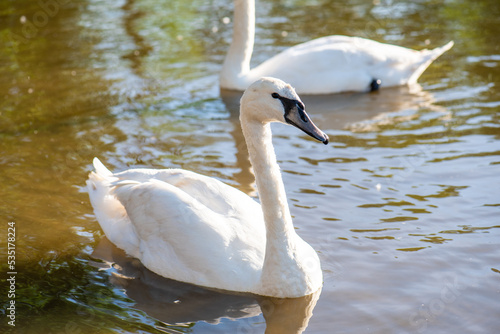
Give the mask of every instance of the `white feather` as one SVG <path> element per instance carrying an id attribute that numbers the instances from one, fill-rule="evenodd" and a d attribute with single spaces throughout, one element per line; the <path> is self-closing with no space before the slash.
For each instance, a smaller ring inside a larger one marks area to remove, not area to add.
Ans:
<path id="1" fill-rule="evenodd" d="M 297 235 L 292 224 L 283 184 L 272 145 L 269 123 L 275 121 L 283 122 L 283 104 L 271 95 L 275 93 L 299 100 L 292 87 L 279 80 L 267 78 L 252 85 L 243 96 L 241 104 L 241 119 L 243 129 L 249 148 L 250 159 L 253 164 L 263 206 L 242 192 L 215 179 L 180 169 L 133 169 L 113 174 L 95 157 L 94 162 L 95 172 L 91 172 L 87 184 L 89 195 L 97 218 L 108 239 L 130 255 L 139 259 L 149 269 L 162 276 L 207 287 L 279 297 L 297 297 L 307 295 L 318 290 L 322 283 L 322 274 L 318 257 L 315 251 Z M 314 125 L 309 121 L 306 126 Z"/>
<path id="2" fill-rule="evenodd" d="M 234 16 L 233 39 L 221 71 L 220 84 L 223 89 L 244 90 L 259 77 L 268 76 L 279 78 L 289 83 L 301 94 L 325 94 L 349 91 L 369 91 L 372 80 L 380 80 L 383 87 L 415 84 L 420 76 L 431 63 L 442 54 L 453 46 L 452 41 L 441 47 L 431 50 L 424 50 L 418 51 L 398 46 L 376 42 L 368 39 L 335 35 L 316 39 L 291 47 L 271 58 L 254 68 L 250 70 L 250 61 L 253 50 L 255 23 L 255 0 L 234 0 Z"/>

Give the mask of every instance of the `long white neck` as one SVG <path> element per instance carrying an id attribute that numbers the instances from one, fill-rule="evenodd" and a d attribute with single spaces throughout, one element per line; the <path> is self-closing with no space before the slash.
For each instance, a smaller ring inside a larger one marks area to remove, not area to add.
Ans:
<path id="1" fill-rule="evenodd" d="M 258 190 L 267 230 L 267 252 L 277 245 L 282 246 L 286 246 L 290 240 L 291 234 L 296 235 L 294 230 L 288 205 L 284 186 L 272 143 L 272 138 L 270 124 L 264 124 L 256 122 L 242 122 L 242 128 L 248 148 L 250 161 L 253 167 Z"/>
<path id="2" fill-rule="evenodd" d="M 270 124 L 264 124 L 257 121 L 245 119 L 242 112 L 241 120 L 243 133 L 247 143 L 250 160 L 254 169 L 255 176 L 266 227 L 266 245 L 265 256 L 262 270 L 260 291 L 264 294 L 285 297 L 298 296 L 314 292 L 307 289 L 312 288 L 310 274 L 300 261 L 304 259 L 303 252 L 306 248 L 310 249 L 309 245 L 305 244 L 296 233 L 294 229 L 288 205 L 284 186 L 274 150 L 272 144 L 272 138 Z M 313 261 L 319 261 L 314 251 Z"/>
<path id="3" fill-rule="evenodd" d="M 233 31 L 232 41 L 225 59 L 223 65 L 220 77 L 220 84 L 222 88 L 245 90 L 248 83 L 244 76 L 250 71 L 250 62 L 253 50 L 255 30 L 255 0 L 234 0 L 234 8 Z"/>

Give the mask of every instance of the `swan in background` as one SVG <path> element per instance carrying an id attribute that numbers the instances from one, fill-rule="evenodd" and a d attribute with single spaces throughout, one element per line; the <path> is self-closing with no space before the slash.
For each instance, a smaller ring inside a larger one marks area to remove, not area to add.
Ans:
<path id="1" fill-rule="evenodd" d="M 336 35 L 319 38 L 289 48 L 250 70 L 250 60 L 253 52 L 255 29 L 255 0 L 234 0 L 233 38 L 220 74 L 220 88 L 243 91 L 258 78 L 265 76 L 277 77 L 291 84 L 299 94 L 326 94 L 350 91 L 365 91 L 376 90 L 381 85 L 385 87 L 415 84 L 420 76 L 433 61 L 453 46 L 453 41 L 432 50 L 423 50 L 419 51 L 362 38 Z"/>
<path id="2" fill-rule="evenodd" d="M 86 185 L 96 217 L 109 240 L 130 255 L 137 258 L 150 270 L 165 277 L 206 287 L 283 298 L 304 296 L 316 292 L 322 285 L 322 273 L 318 256 L 312 247 L 297 235 L 293 226 L 282 179 L 273 146 L 270 122 L 288 123 L 327 145 L 329 137 L 316 127 L 304 110 L 304 106 L 299 97 L 291 86 L 278 79 L 262 78 L 251 85 L 241 97 L 240 120 L 259 191 L 261 205 L 242 192 L 215 179 L 180 169 L 155 170 L 151 169 L 133 169 L 113 174 L 95 157 L 94 162 L 95 172 L 91 172 Z"/>

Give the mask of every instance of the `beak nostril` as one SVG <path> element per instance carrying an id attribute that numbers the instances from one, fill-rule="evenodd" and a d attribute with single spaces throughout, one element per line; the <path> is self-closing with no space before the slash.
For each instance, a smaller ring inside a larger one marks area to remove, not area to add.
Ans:
<path id="1" fill-rule="evenodd" d="M 299 103 L 297 110 L 298 110 L 298 113 L 302 121 L 305 123 L 309 122 L 309 120 L 306 113 L 305 112 L 304 108 L 301 107 Z"/>

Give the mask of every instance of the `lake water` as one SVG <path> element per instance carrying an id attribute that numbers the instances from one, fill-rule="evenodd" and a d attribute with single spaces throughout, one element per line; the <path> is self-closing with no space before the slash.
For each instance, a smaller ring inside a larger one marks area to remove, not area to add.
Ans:
<path id="1" fill-rule="evenodd" d="M 420 89 L 392 88 L 369 94 L 345 94 L 302 98 L 311 117 L 332 139 L 327 147 L 284 125 L 273 126 L 274 142 L 297 232 L 319 252 L 325 277 L 322 291 L 313 297 L 288 300 L 222 294 L 158 277 L 108 243 L 93 214 L 84 185 L 95 155 L 117 172 L 130 167 L 180 167 L 213 176 L 256 197 L 256 192 L 237 118 L 237 94 L 218 91 L 218 76 L 231 36 L 231 0 L 30 1 L 22 0 L 0 3 L 0 170 L 1 276 L 7 278 L 8 227 L 15 226 L 15 298 L 7 297 L 10 283 L 2 278 L 2 314 L 1 333 L 265 333 L 315 333 L 499 333 L 500 321 L 500 2 L 492 0 L 472 1 L 299 1 L 257 0 L 257 30 L 253 64 L 257 64 L 288 46 L 329 34 L 355 35 L 417 49 L 433 48 L 454 40 L 456 45 L 430 66 L 420 79 Z M 9 301 L 15 300 L 15 328 L 7 323 Z"/>

